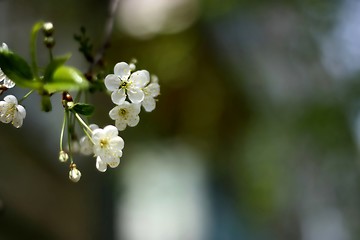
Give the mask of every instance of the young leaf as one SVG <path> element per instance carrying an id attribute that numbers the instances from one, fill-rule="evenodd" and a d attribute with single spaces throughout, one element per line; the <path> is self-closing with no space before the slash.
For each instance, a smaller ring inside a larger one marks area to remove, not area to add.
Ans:
<path id="1" fill-rule="evenodd" d="M 65 64 L 65 63 L 71 56 L 71 54 L 70 53 L 63 56 L 58 57 L 51 61 L 47 66 L 45 70 L 44 77 L 44 81 L 47 82 L 51 81 L 51 77 L 52 77 L 56 69 L 61 66 Z"/>
<path id="2" fill-rule="evenodd" d="M 84 89 L 88 88 L 89 83 L 88 82 L 83 75 L 78 69 L 72 67 L 66 66 L 58 66 L 52 75 L 44 85 L 43 88 L 50 93 L 52 93 L 60 91 L 68 91 Z"/>
<path id="3" fill-rule="evenodd" d="M 72 107 L 72 111 L 73 110 L 77 113 L 83 115 L 88 116 L 92 114 L 94 112 L 95 108 L 93 105 L 81 103 L 77 103 Z"/>
<path id="4" fill-rule="evenodd" d="M 33 75 L 30 67 L 26 61 L 21 57 L 10 51 L 0 51 L 0 67 L 7 77 L 8 77 L 18 85 L 22 87 L 27 87 L 35 89 L 38 89 L 41 85 L 41 83 L 33 80 Z"/>

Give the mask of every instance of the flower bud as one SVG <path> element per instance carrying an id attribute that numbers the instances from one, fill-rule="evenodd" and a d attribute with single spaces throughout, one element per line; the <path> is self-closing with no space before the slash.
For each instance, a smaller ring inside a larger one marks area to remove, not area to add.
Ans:
<path id="1" fill-rule="evenodd" d="M 51 37 L 45 37 L 44 39 L 44 43 L 46 46 L 46 47 L 50 49 L 54 47 L 55 43 L 55 39 L 54 38 L 50 36 Z"/>
<path id="2" fill-rule="evenodd" d="M 59 157 L 59 161 L 62 162 L 66 162 L 67 161 L 69 157 L 67 153 L 66 152 L 62 150 L 61 152 L 60 150 Z"/>
<path id="3" fill-rule="evenodd" d="M 81 172 L 76 168 L 76 163 L 75 165 L 74 163 L 70 165 L 69 178 L 70 180 L 74 182 L 78 182 L 80 180 L 81 176 Z"/>
<path id="4" fill-rule="evenodd" d="M 52 23 L 51 22 L 47 22 L 43 24 L 43 31 L 45 36 L 48 37 L 52 36 L 54 31 L 54 28 Z"/>

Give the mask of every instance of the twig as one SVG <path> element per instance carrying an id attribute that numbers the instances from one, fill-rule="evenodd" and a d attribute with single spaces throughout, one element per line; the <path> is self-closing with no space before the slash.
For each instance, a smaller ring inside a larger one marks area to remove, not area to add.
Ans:
<path id="1" fill-rule="evenodd" d="M 87 73 L 91 73 L 95 67 L 96 66 L 100 63 L 104 56 L 105 52 L 109 45 L 112 32 L 113 32 L 114 21 L 115 15 L 119 1 L 120 0 L 111 0 L 109 5 L 108 16 L 106 20 L 105 27 L 105 29 L 103 41 L 101 46 L 97 52 L 95 56 L 94 60 L 90 67 Z"/>

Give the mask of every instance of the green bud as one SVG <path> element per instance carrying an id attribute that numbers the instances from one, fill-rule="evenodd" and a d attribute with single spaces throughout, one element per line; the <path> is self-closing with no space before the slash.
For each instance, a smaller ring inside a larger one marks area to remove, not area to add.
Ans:
<path id="1" fill-rule="evenodd" d="M 50 49 L 54 47 L 55 43 L 55 39 L 54 38 L 50 36 L 51 37 L 45 37 L 44 39 L 44 43 L 46 46 L 46 47 Z"/>

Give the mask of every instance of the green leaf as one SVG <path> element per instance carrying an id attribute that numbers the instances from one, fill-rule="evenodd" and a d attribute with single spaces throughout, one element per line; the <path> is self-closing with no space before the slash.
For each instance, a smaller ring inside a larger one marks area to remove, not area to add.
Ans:
<path id="1" fill-rule="evenodd" d="M 72 111 L 73 110 L 77 113 L 82 115 L 89 116 L 94 112 L 95 108 L 93 105 L 81 103 L 77 103 L 72 107 Z"/>
<path id="2" fill-rule="evenodd" d="M 30 67 L 26 61 L 23 58 L 16 54 L 10 51 L 6 50 L 2 50 L 1 52 L 0 50 L 0 66 L 1 70 L 5 73 L 5 75 L 13 81 L 18 85 L 22 87 L 26 87 L 30 88 L 37 89 L 41 86 L 41 83 L 37 81 L 34 81 L 32 72 Z"/>
<path id="3" fill-rule="evenodd" d="M 43 88 L 50 93 L 52 93 L 60 91 L 68 91 L 84 89 L 88 88 L 89 84 L 87 80 L 79 70 L 75 68 L 67 66 L 59 66 L 61 67 L 57 67 L 52 76 L 48 79 L 49 81 L 44 84 Z"/>
<path id="4" fill-rule="evenodd" d="M 52 60 L 47 66 L 44 73 L 44 81 L 47 82 L 51 81 L 51 79 L 56 69 L 65 64 L 65 63 L 71 56 L 71 54 L 70 53 L 63 56 L 58 57 Z"/>

